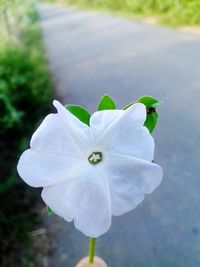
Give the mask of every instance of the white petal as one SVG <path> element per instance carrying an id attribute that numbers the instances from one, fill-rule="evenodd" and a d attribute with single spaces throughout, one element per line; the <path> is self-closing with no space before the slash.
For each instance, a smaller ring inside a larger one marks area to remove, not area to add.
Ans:
<path id="1" fill-rule="evenodd" d="M 89 143 L 90 135 L 90 131 L 88 126 L 80 121 L 65 108 L 57 101 L 53 102 L 59 112 L 56 114 L 51 114 L 47 116 L 33 135 L 31 141 L 31 148 L 41 149 L 47 151 L 60 152 L 64 153 L 66 152 L 72 154 L 78 154 L 83 151 L 89 146 L 85 143 Z"/>
<path id="2" fill-rule="evenodd" d="M 86 124 L 82 122 L 75 116 L 64 107 L 59 101 L 55 100 L 54 99 L 53 104 L 56 108 L 60 117 L 68 124 L 71 124 L 71 127 L 76 128 L 83 131 L 89 128 Z"/>
<path id="3" fill-rule="evenodd" d="M 98 111 L 93 114 L 90 119 L 90 127 L 93 134 L 95 138 L 97 138 L 103 135 L 109 134 L 110 131 L 116 129 L 114 128 L 118 128 L 122 121 L 129 119 L 130 120 L 131 118 L 132 123 L 135 123 L 139 125 L 143 125 L 145 121 L 146 117 L 146 109 L 144 105 L 140 103 L 136 103 L 130 107 L 126 110 L 108 110 Z"/>
<path id="4" fill-rule="evenodd" d="M 68 221 L 74 220 L 75 227 L 88 236 L 93 237 L 97 237 L 106 232 L 110 228 L 111 222 L 111 209 L 110 196 L 108 182 L 106 175 L 100 168 L 96 166 L 92 167 L 86 172 L 81 176 L 70 180 L 60 185 L 55 187 L 55 186 L 44 188 L 42 195 L 45 202 L 54 212 Z"/>
<path id="5" fill-rule="evenodd" d="M 54 186 L 46 187 L 44 188 L 42 192 L 42 197 L 45 203 L 52 209 L 54 213 L 63 218 L 67 221 L 72 221 L 74 218 L 79 206 L 81 200 L 83 195 L 86 184 L 84 180 L 73 178 L 75 179 L 70 179 L 66 182 Z"/>
<path id="6" fill-rule="evenodd" d="M 109 128 L 114 122 L 122 116 L 125 112 L 124 110 L 104 110 L 102 111 L 98 111 L 93 114 L 90 119 L 90 128 L 94 139 L 97 139 L 101 137 Z"/>
<path id="7" fill-rule="evenodd" d="M 115 154 L 121 154 L 128 155 L 140 158 L 151 161 L 153 160 L 154 148 L 154 141 L 146 127 L 143 126 L 146 118 L 146 109 L 144 105 L 137 102 L 126 110 L 109 110 L 97 112 L 91 117 L 90 124 L 92 134 L 93 138 L 97 142 L 97 146 L 104 147 L 106 146 L 106 149 L 111 151 Z"/>
<path id="8" fill-rule="evenodd" d="M 19 174 L 24 181 L 31 186 L 36 187 L 42 187 L 52 185 L 68 179 L 77 175 L 77 172 L 80 170 L 79 165 L 81 166 L 85 164 L 85 160 L 77 160 L 77 158 L 71 155 L 63 154 L 59 154 L 51 152 L 48 152 L 40 150 L 29 149 L 22 154 L 18 163 L 17 169 Z"/>
<path id="9" fill-rule="evenodd" d="M 90 130 L 88 126 L 84 123 L 83 123 L 75 116 L 70 112 L 62 105 L 57 101 L 55 100 L 54 99 L 53 103 L 56 108 L 58 112 L 58 114 L 66 127 L 68 132 L 79 145 L 83 148 L 89 149 L 88 148 L 88 144 L 92 143 L 91 142 L 90 137 Z"/>
<path id="10" fill-rule="evenodd" d="M 155 190 L 158 186 L 162 179 L 162 170 L 160 166 L 156 164 L 143 160 L 135 158 L 129 157 L 121 157 L 121 156 L 112 159 L 109 163 L 108 167 L 109 169 L 108 173 L 110 185 L 111 194 L 112 210 L 112 215 L 121 215 L 135 208 L 144 198 L 145 194 L 149 194 Z"/>
<path id="11" fill-rule="evenodd" d="M 43 121 L 39 127 L 35 132 L 32 137 L 30 146 L 32 147 L 30 148 L 57 153 L 66 153 L 74 155 L 79 155 L 81 151 L 80 146 L 68 131 L 68 124 L 65 125 L 58 114 L 49 114 Z"/>
<path id="12" fill-rule="evenodd" d="M 143 159 L 148 161 L 152 161 L 154 157 L 154 147 L 155 147 L 153 138 L 150 134 L 148 130 L 145 126 L 141 126 L 133 125 L 135 124 L 130 122 L 132 121 L 128 121 L 125 123 L 121 123 L 121 127 L 120 127 L 113 132 L 112 138 L 108 150 L 109 150 L 109 154 L 118 154 L 127 155 L 138 158 Z"/>

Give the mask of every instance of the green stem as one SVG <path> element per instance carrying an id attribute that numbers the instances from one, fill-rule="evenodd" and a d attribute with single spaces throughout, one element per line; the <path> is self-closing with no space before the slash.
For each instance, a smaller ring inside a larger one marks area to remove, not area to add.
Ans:
<path id="1" fill-rule="evenodd" d="M 89 263 L 93 264 L 94 262 L 95 249 L 96 243 L 96 238 L 90 238 L 89 249 Z"/>

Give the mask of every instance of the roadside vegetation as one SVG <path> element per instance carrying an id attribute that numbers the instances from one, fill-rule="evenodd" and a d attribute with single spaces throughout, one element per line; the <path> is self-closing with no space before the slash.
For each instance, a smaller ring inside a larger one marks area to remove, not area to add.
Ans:
<path id="1" fill-rule="evenodd" d="M 183 26 L 200 25 L 200 0 L 60 0 L 59 2 L 71 5 L 76 5 L 84 7 L 94 8 L 118 12 L 119 14 L 136 17 L 154 17 L 158 22 L 173 26 Z M 50 1 L 53 2 L 53 0 Z"/>
<path id="2" fill-rule="evenodd" d="M 17 162 L 20 154 L 28 145 L 28 140 L 31 134 L 34 130 L 41 117 L 45 115 L 49 107 L 52 97 L 52 87 L 48 71 L 47 64 L 41 41 L 41 35 L 38 23 L 38 16 L 34 6 L 35 1 L 11 0 L 0 0 L 0 87 L 0 164 L 1 168 L 0 177 L 0 237 L 1 241 L 0 252 L 0 267 L 24 267 L 35 266 L 34 261 L 35 255 L 31 254 L 30 245 L 31 231 L 35 230 L 38 226 L 40 222 L 36 206 L 37 202 L 37 191 L 30 188 L 23 183 L 17 175 L 16 168 Z"/>

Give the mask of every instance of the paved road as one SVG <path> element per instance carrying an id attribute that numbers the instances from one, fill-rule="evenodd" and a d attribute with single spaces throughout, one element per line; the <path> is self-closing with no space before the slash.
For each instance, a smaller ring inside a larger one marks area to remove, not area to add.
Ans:
<path id="1" fill-rule="evenodd" d="M 160 117 L 158 126 L 155 132 L 156 145 L 156 160 L 164 169 L 164 181 L 158 190 L 147 198 L 138 208 L 122 217 L 114 217 L 111 230 L 98 240 L 97 253 L 109 262 L 110 267 L 200 267 L 200 261 L 200 37 L 185 34 L 174 30 L 157 27 L 140 22 L 128 20 L 95 12 L 84 11 L 68 8 L 61 8 L 53 6 L 41 5 L 39 9 L 41 18 L 41 24 L 50 68 L 54 78 L 58 97 L 64 103 L 74 103 L 83 105 L 93 112 L 102 94 L 106 92 L 115 98 L 117 105 L 121 107 L 142 95 L 152 95 L 162 100 L 165 104 L 159 109 Z M 58 229 L 55 234 L 51 263 L 51 267 L 73 267 L 78 260 L 87 253 L 87 238 L 74 229 L 73 225 L 59 220 L 55 225 L 55 217 L 48 222 L 50 226 L 57 225 Z"/>

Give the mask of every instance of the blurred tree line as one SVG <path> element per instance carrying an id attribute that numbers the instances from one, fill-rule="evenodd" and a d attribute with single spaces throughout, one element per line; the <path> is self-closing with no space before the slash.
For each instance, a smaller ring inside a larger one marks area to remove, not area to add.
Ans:
<path id="1" fill-rule="evenodd" d="M 139 14 L 147 16 L 157 15 L 160 16 L 160 20 L 165 23 L 173 25 L 200 25 L 200 0 L 60 0 L 64 3 L 71 4 L 86 5 L 90 7 L 101 8 L 113 10 L 119 10 L 130 15 L 133 14 Z"/>
<path id="2" fill-rule="evenodd" d="M 52 87 L 48 71 L 45 55 L 41 42 L 41 36 L 38 24 L 38 16 L 34 6 L 34 1 L 26 0 L 0 0 L 0 104 L 0 204 L 0 237 L 1 241 L 0 252 L 0 267 L 9 266 L 28 266 L 29 258 L 29 252 L 22 249 L 29 244 L 29 231 L 33 230 L 33 226 L 38 220 L 34 205 L 36 197 L 32 190 L 23 184 L 17 175 L 16 168 L 17 162 L 20 154 L 28 145 L 28 141 L 37 124 L 40 119 L 47 111 L 52 98 Z"/>

